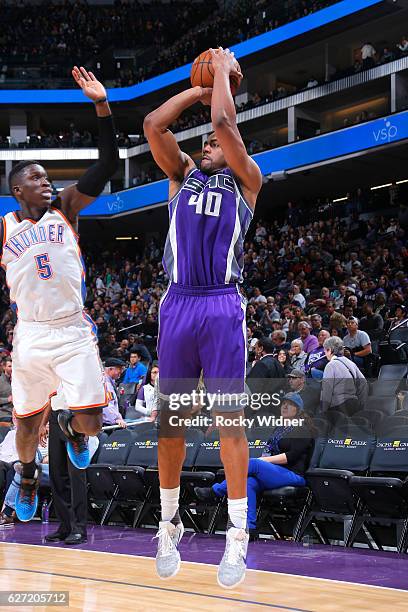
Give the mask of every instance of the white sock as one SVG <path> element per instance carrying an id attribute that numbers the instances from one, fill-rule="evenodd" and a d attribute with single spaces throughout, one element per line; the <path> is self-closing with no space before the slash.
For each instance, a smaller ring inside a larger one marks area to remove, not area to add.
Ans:
<path id="1" fill-rule="evenodd" d="M 161 513 L 162 521 L 172 521 L 178 511 L 179 504 L 180 486 L 172 489 L 164 489 L 160 487 Z"/>
<path id="2" fill-rule="evenodd" d="M 247 497 L 239 499 L 228 499 L 228 512 L 229 520 L 233 526 L 239 529 L 246 529 L 247 525 Z"/>

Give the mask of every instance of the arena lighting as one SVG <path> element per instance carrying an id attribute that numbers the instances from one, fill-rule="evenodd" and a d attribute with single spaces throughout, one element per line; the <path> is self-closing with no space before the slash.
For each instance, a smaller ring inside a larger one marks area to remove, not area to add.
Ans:
<path id="1" fill-rule="evenodd" d="M 393 184 L 391 183 L 387 183 L 389 184 L 378 185 L 380 186 L 375 186 L 370 188 L 371 190 L 375 190 L 389 187 Z M 403 183 L 408 183 L 408 179 L 403 179 L 405 180 L 396 181 L 396 185 L 405 184 Z"/>
<path id="2" fill-rule="evenodd" d="M 336 199 L 333 199 L 333 203 L 337 203 L 338 202 L 347 200 L 347 196 L 339 198 Z"/>
<path id="3" fill-rule="evenodd" d="M 393 184 L 392 183 L 389 183 L 381 185 L 377 186 L 374 186 L 369 189 L 371 190 L 376 190 L 389 187 Z"/>
<path id="4" fill-rule="evenodd" d="M 130 236 L 119 236 L 121 237 L 117 237 L 114 239 L 119 240 L 132 240 L 132 237 Z"/>

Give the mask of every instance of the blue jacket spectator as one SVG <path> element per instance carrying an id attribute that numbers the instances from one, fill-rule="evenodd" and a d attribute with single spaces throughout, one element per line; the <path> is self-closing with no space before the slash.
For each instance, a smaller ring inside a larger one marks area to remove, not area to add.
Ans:
<path id="1" fill-rule="evenodd" d="M 138 352 L 131 352 L 130 357 L 130 366 L 126 369 L 124 377 L 122 381 L 123 384 L 132 383 L 140 383 L 145 376 L 147 372 L 147 368 L 141 361 L 141 354 Z"/>

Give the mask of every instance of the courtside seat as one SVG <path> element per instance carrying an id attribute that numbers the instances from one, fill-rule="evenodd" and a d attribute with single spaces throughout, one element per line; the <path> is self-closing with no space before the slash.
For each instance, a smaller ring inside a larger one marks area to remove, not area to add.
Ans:
<path id="1" fill-rule="evenodd" d="M 103 445 L 107 440 L 109 436 L 107 432 L 102 432 L 98 434 L 99 443 L 98 447 L 91 460 L 91 463 L 94 464 L 98 462 L 98 458 L 101 451 Z"/>
<path id="2" fill-rule="evenodd" d="M 118 387 L 118 402 L 121 409 L 125 411 L 125 418 L 139 418 L 141 415 L 136 413 L 134 408 L 136 400 L 137 392 L 137 383 L 120 383 Z"/>
<path id="3" fill-rule="evenodd" d="M 378 380 L 391 380 L 395 381 L 395 380 L 399 381 L 407 375 L 408 369 L 407 364 L 389 364 L 381 367 L 378 377 Z"/>
<path id="4" fill-rule="evenodd" d="M 201 502 L 197 500 L 193 493 L 194 487 L 210 487 L 216 480 L 221 481 L 223 478 L 222 467 L 222 463 L 220 455 L 220 439 L 218 430 L 214 430 L 210 435 L 205 437 L 201 442 L 196 457 L 194 465 L 191 470 L 183 470 L 181 477 L 181 482 L 184 495 L 184 508 L 188 508 L 190 515 L 194 510 L 194 529 L 200 532 L 207 531 L 212 534 L 215 529 L 217 520 L 222 507 L 225 503 L 223 498 L 219 498 L 213 502 Z M 208 521 L 207 530 L 205 527 Z"/>
<path id="5" fill-rule="evenodd" d="M 353 476 L 350 481 L 350 486 L 354 494 L 358 496 L 362 504 L 360 527 L 364 526 L 368 529 L 379 548 L 386 545 L 391 545 L 383 528 L 395 525 L 397 532 L 397 550 L 404 553 L 407 547 L 408 533 L 408 485 L 407 481 L 408 467 L 408 426 L 389 430 L 385 436 L 378 439 L 375 448 L 370 465 L 370 476 Z"/>
<path id="6" fill-rule="evenodd" d="M 390 332 L 389 339 L 392 343 L 392 341 L 397 341 L 403 343 L 407 343 L 408 341 L 408 327 L 400 327 Z"/>
<path id="7" fill-rule="evenodd" d="M 286 486 L 262 491 L 261 501 L 258 513 L 258 523 L 259 529 L 262 529 L 262 524 L 267 524 L 277 538 L 283 537 L 282 529 L 287 532 L 286 525 L 291 525 L 290 533 L 296 541 L 298 533 L 298 530 L 310 501 L 310 490 L 308 486 Z M 317 464 L 326 442 L 326 437 L 320 437 L 315 440 L 314 449 L 309 464 L 309 469 Z"/>
<path id="8" fill-rule="evenodd" d="M 367 429 L 364 424 L 368 423 L 370 430 L 376 433 L 380 430 L 381 424 L 386 415 L 384 411 L 376 409 L 366 408 L 366 409 L 356 412 L 351 419 L 354 424 L 363 429 Z"/>
<path id="9" fill-rule="evenodd" d="M 349 546 L 354 532 L 354 526 L 359 508 L 350 486 L 350 480 L 356 473 L 363 474 L 367 473 L 376 440 L 373 435 L 350 424 L 345 435 L 338 437 L 329 436 L 322 453 L 318 467 L 308 470 L 306 478 L 313 494 L 310 505 L 300 526 L 297 535 L 297 540 L 301 538 L 311 522 L 320 521 L 324 524 L 319 529 L 322 535 L 322 541 L 327 544 L 330 539 L 343 539 L 345 546 Z M 326 529 L 328 521 L 343 524 L 342 534 L 330 535 Z"/>
<path id="10" fill-rule="evenodd" d="M 393 379 L 378 379 L 372 382 L 369 395 L 367 399 L 367 403 L 366 408 L 374 408 L 373 403 L 375 399 L 387 397 L 388 398 L 395 398 L 398 389 L 400 384 L 401 378 L 397 380 Z"/>
<path id="11" fill-rule="evenodd" d="M 271 434 L 271 429 L 268 427 L 258 427 L 256 428 L 251 428 L 247 430 L 246 434 L 248 442 L 249 454 L 249 458 L 258 458 L 267 452 L 267 442 Z"/>
<path id="12" fill-rule="evenodd" d="M 118 490 L 118 488 L 112 476 L 115 466 L 120 466 L 126 463 L 134 438 L 133 433 L 127 430 L 120 430 L 115 432 L 101 441 L 98 454 L 97 462 L 90 465 L 87 469 L 88 491 L 88 497 L 92 507 L 101 506 L 102 512 L 100 524 L 104 524 L 111 512 Z"/>

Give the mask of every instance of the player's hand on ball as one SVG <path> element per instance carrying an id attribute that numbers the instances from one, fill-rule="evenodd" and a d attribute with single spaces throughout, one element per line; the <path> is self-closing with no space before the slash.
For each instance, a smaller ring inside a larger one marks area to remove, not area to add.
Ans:
<path id="1" fill-rule="evenodd" d="M 212 88 L 201 87 L 200 100 L 201 103 L 206 106 L 210 106 L 211 104 Z"/>
<path id="2" fill-rule="evenodd" d="M 212 64 L 214 71 L 221 70 L 225 71 L 233 80 L 240 83 L 243 77 L 240 67 L 235 57 L 233 52 L 228 49 L 223 49 L 222 47 L 218 47 L 218 49 L 210 49 L 211 57 Z"/>
<path id="3" fill-rule="evenodd" d="M 94 101 L 106 97 L 106 91 L 102 83 L 100 83 L 92 72 L 88 72 L 84 67 L 79 67 L 75 66 L 72 70 L 72 74 L 74 79 L 79 86 L 82 90 L 85 96 Z"/>

